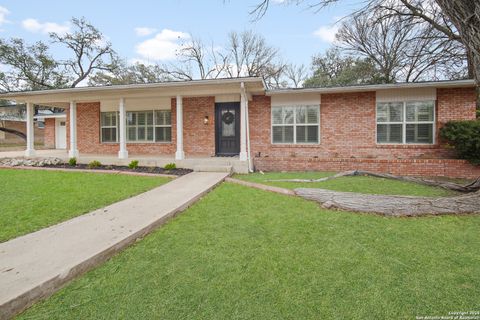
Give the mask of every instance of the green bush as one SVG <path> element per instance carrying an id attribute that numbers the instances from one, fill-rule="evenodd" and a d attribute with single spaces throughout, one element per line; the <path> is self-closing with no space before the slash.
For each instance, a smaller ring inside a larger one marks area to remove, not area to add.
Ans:
<path id="1" fill-rule="evenodd" d="M 77 164 L 77 159 L 74 157 L 73 157 L 69 159 L 68 164 L 71 166 L 76 166 Z"/>
<path id="2" fill-rule="evenodd" d="M 166 170 L 171 170 L 176 169 L 176 164 L 174 163 L 169 163 L 165 165 L 164 168 Z"/>
<path id="3" fill-rule="evenodd" d="M 446 123 L 444 127 L 441 128 L 440 132 L 440 136 L 448 141 L 454 147 L 457 152 L 459 157 L 467 160 L 475 164 L 480 164 L 480 120 L 471 120 L 469 121 L 451 121 Z"/>
<path id="4" fill-rule="evenodd" d="M 90 169 L 97 168 L 101 166 L 101 162 L 96 160 L 91 161 L 87 166 Z"/>
<path id="5" fill-rule="evenodd" d="M 139 161 L 137 160 L 132 160 L 129 164 L 128 166 L 130 169 L 134 169 L 138 168 Z"/>

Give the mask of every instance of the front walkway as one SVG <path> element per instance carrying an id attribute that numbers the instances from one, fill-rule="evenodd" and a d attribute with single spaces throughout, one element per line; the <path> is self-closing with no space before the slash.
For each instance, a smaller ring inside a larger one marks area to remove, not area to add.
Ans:
<path id="1" fill-rule="evenodd" d="M 103 262 L 117 252 L 151 231 L 179 212 L 185 209 L 227 177 L 227 173 L 194 172 L 179 178 L 159 187 L 129 199 L 124 200 L 68 221 L 0 244 L 0 319 L 9 318 L 41 299 L 50 295 L 71 279 Z"/>

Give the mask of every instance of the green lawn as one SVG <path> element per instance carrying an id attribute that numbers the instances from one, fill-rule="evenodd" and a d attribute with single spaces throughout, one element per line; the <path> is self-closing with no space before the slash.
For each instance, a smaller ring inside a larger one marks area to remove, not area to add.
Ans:
<path id="1" fill-rule="evenodd" d="M 332 172 L 287 172 L 283 173 L 277 172 L 269 172 L 264 174 L 256 173 L 245 175 L 235 175 L 236 178 L 248 181 L 290 189 L 301 188 L 320 188 L 338 191 L 374 194 L 400 195 L 427 196 L 433 197 L 438 196 L 448 196 L 455 195 L 455 192 L 439 188 L 412 183 L 388 179 L 363 176 L 342 177 L 322 182 L 307 183 L 297 182 L 266 181 L 268 180 L 285 179 L 318 179 L 336 174 Z"/>
<path id="2" fill-rule="evenodd" d="M 417 218 L 391 218 L 322 209 L 313 202 L 233 184 L 224 183 L 189 209 L 146 238 L 69 285 L 47 300 L 35 305 L 19 317 L 23 319 L 411 319 L 424 315 L 444 315 L 451 311 L 480 310 L 480 216 L 444 216 Z"/>
<path id="3" fill-rule="evenodd" d="M 14 170 L 0 169 L 0 178 L 2 189 L 0 196 L 0 242 L 49 226 L 134 195 L 138 194 L 165 183 L 170 180 L 163 177 L 144 177 L 108 174 L 69 172 L 39 171 L 27 170 Z"/>

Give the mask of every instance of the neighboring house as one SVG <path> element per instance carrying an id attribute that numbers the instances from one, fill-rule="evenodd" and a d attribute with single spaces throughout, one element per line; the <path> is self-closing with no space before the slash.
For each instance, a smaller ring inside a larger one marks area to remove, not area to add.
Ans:
<path id="1" fill-rule="evenodd" d="M 16 131 L 25 135 L 26 135 L 26 127 L 25 106 L 11 105 L 7 106 L 0 106 L 0 127 Z M 4 146 L 25 145 L 25 139 L 18 135 L 0 130 L 0 146 Z M 43 140 L 44 136 L 43 131 L 43 123 L 36 121 L 35 124 L 35 132 L 34 136 L 35 140 L 35 144 L 43 144 Z"/>
<path id="2" fill-rule="evenodd" d="M 438 175 L 468 177 L 480 175 L 480 169 L 462 160 L 456 160 L 453 150 L 445 146 L 439 138 L 439 128 L 449 120 L 475 119 L 476 100 L 474 82 L 470 80 L 372 85 L 341 87 L 268 90 L 260 77 L 243 78 L 97 87 L 87 87 L 2 94 L 1 99 L 10 99 L 27 104 L 27 120 L 31 121 L 34 103 L 66 109 L 67 147 L 70 157 L 84 154 L 114 155 L 121 159 L 134 159 L 141 156 L 167 158 L 180 163 L 184 160 L 211 157 L 231 157 L 244 166 L 237 166 L 235 170 L 246 172 L 248 167 L 260 170 L 319 170 L 338 171 L 350 169 L 363 169 L 409 175 Z M 28 143 L 26 155 L 34 155 L 33 145 Z M 47 121 L 46 128 L 53 125 L 54 121 Z"/>
<path id="3" fill-rule="evenodd" d="M 66 138 L 67 140 L 66 119 L 66 114 L 63 112 L 54 113 L 48 110 L 44 110 L 39 112 L 34 118 L 44 129 L 43 135 L 44 137 L 44 147 L 48 148 L 57 149 L 66 149 L 67 147 Z"/>

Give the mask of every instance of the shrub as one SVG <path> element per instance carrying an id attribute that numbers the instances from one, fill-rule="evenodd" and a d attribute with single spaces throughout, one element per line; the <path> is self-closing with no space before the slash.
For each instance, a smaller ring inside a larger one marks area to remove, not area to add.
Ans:
<path id="1" fill-rule="evenodd" d="M 174 163 L 169 163 L 165 165 L 164 168 L 166 170 L 171 170 L 176 169 L 176 164 Z"/>
<path id="2" fill-rule="evenodd" d="M 139 161 L 137 160 L 132 160 L 129 164 L 128 166 L 130 169 L 134 169 L 138 168 Z"/>
<path id="3" fill-rule="evenodd" d="M 440 136 L 448 141 L 454 147 L 457 152 L 459 157 L 467 160 L 475 164 L 480 164 L 480 120 L 471 120 L 469 121 L 451 121 L 446 123 L 444 127 L 441 128 L 440 132 Z"/>
<path id="4" fill-rule="evenodd" d="M 87 167 L 90 169 L 97 168 L 101 166 L 101 162 L 96 160 L 94 160 L 90 162 Z"/>
<path id="5" fill-rule="evenodd" d="M 77 159 L 74 157 L 73 157 L 69 159 L 68 164 L 71 166 L 76 166 L 77 164 Z"/>

